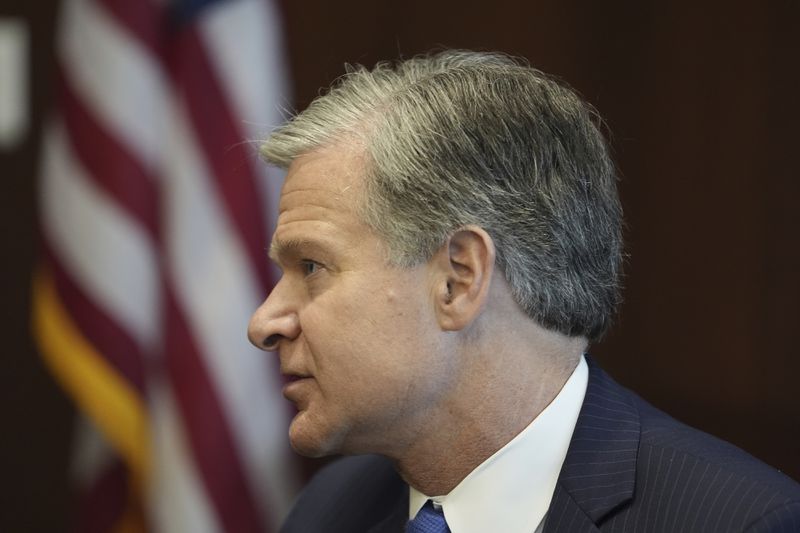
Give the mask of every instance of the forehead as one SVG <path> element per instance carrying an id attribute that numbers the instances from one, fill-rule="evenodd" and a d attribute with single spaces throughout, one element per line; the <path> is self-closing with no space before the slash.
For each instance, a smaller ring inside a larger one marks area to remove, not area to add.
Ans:
<path id="1" fill-rule="evenodd" d="M 335 205 L 344 202 L 343 208 L 356 208 L 355 200 L 363 191 L 363 156 L 354 149 L 337 146 L 314 150 L 296 158 L 289 167 L 282 189 L 279 208 L 281 212 L 301 204 L 310 202 Z"/>
<path id="2" fill-rule="evenodd" d="M 290 166 L 281 191 L 278 219 L 272 247 L 273 251 L 288 243 L 316 239 L 320 240 L 336 238 L 342 239 L 363 234 L 369 231 L 358 214 L 361 198 L 364 191 L 363 174 L 363 159 L 358 152 L 350 149 L 333 147 L 313 151 L 296 158 Z"/>

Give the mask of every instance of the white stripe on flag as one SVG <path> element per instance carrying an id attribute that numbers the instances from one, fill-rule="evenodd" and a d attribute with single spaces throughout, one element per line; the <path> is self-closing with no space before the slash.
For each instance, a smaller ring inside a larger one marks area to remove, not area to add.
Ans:
<path id="1" fill-rule="evenodd" d="M 239 127 L 251 147 L 255 163 L 254 168 L 263 200 L 267 235 L 272 236 L 278 210 L 278 201 L 284 173 L 261 162 L 257 153 L 259 141 L 264 139 L 270 130 L 281 123 L 290 112 L 290 103 L 286 97 L 290 92 L 284 56 L 281 52 L 282 34 L 279 16 L 272 2 L 248 0 L 234 3 L 225 9 L 217 9 L 204 18 L 200 28 L 208 49 L 209 57 L 237 116 L 242 118 Z M 269 264 L 274 280 L 280 275 L 276 267 Z"/>
<path id="2" fill-rule="evenodd" d="M 165 241 L 169 268 L 179 306 L 187 318 L 192 336 L 196 338 L 232 430 L 252 488 L 256 490 L 256 499 L 273 519 L 284 514 L 290 489 L 295 486 L 285 459 L 289 452 L 285 430 L 288 423 L 286 406 L 279 396 L 281 385 L 275 361 L 248 344 L 245 330 L 250 316 L 259 303 L 260 293 L 249 260 L 220 203 L 220 199 L 211 188 L 211 179 L 194 142 L 194 134 L 188 128 L 183 106 L 176 103 L 169 108 L 173 109 L 169 167 L 165 175 L 165 199 L 170 206 L 166 221 Z"/>
<path id="3" fill-rule="evenodd" d="M 138 157 L 146 169 L 152 167 L 161 151 L 162 133 L 162 105 L 164 96 L 168 93 L 163 71 L 147 50 L 93 0 L 72 0 L 64 2 L 62 26 L 58 48 L 61 52 L 65 72 L 78 94 L 95 113 L 98 119 Z"/>
<path id="4" fill-rule="evenodd" d="M 206 497 L 203 484 L 197 474 L 185 435 L 181 431 L 183 425 L 176 405 L 169 389 L 162 380 L 152 384 L 150 408 L 153 438 L 153 470 L 152 487 L 148 495 L 148 502 L 155 531 L 164 532 L 216 533 L 222 531 L 211 504 Z"/>
<path id="5" fill-rule="evenodd" d="M 42 203 L 43 229 L 51 245 L 66 269 L 93 302 L 116 320 L 144 347 L 152 347 L 157 340 L 159 325 L 157 293 L 158 282 L 157 261 L 152 243 L 139 225 L 128 217 L 112 200 L 95 187 L 69 149 L 63 127 L 54 124 L 46 132 L 43 149 L 45 158 L 43 167 L 41 199 Z"/>
<path id="6" fill-rule="evenodd" d="M 255 0 L 243 0 L 226 5 L 225 9 L 214 9 L 201 19 L 199 27 L 215 72 L 236 116 L 242 119 L 236 123 L 246 140 L 255 141 L 282 121 L 289 105 L 285 97 L 289 92 L 281 46 L 282 34 L 279 18 L 274 3 Z M 273 520 L 282 521 L 300 484 L 294 464 L 286 459 L 291 453 L 285 431 L 274 431 L 288 426 L 287 407 L 279 393 L 281 386 L 278 376 L 276 360 L 268 360 L 259 372 L 268 377 L 258 401 L 238 400 L 238 407 L 251 421 L 240 422 L 253 433 L 245 438 L 246 460 L 263 501 L 270 501 L 269 513 Z M 257 159 L 257 142 L 252 142 L 254 168 L 263 196 L 268 220 L 266 225 L 267 235 L 271 235 L 278 210 L 278 201 L 282 175 Z M 245 325 L 251 313 L 265 295 L 251 292 L 251 288 L 242 287 L 252 303 L 252 308 L 237 307 L 244 311 L 236 320 Z M 242 353 L 260 360 L 271 356 L 258 353 L 248 346 Z M 230 331 L 230 335 L 244 341 L 239 331 Z M 224 347 L 220 345 L 218 353 L 224 357 Z M 236 308 L 234 298 L 229 300 L 232 307 Z M 250 388 L 257 388 L 259 383 L 253 382 Z M 268 262 L 265 252 L 263 261 Z M 247 261 L 243 254 L 240 260 Z"/>
<path id="7" fill-rule="evenodd" d="M 79 415 L 76 419 L 75 427 L 73 431 L 73 454 L 71 468 L 71 477 L 79 487 L 88 488 L 94 484 L 103 471 L 112 465 L 117 456 L 111 448 L 105 438 L 98 430 L 94 423 L 86 417 Z"/>
<path id="8" fill-rule="evenodd" d="M 277 53 L 280 49 L 281 31 L 275 11 L 271 3 L 252 0 L 244 0 L 220 6 L 202 18 L 199 28 L 204 41 L 208 44 L 209 57 L 221 83 L 233 106 L 233 112 L 241 121 L 236 123 L 247 139 L 253 140 L 263 136 L 267 132 L 281 123 L 285 110 L 289 105 L 285 98 L 288 93 L 288 83 L 281 73 L 285 71 L 282 54 Z"/>

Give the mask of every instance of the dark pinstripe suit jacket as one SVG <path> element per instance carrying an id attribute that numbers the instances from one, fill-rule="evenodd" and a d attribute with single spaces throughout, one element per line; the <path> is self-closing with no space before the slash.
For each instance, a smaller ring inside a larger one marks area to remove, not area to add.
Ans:
<path id="1" fill-rule="evenodd" d="M 544 533 L 603 532 L 800 532 L 800 485 L 733 446 L 678 422 L 654 408 L 630 391 L 620 386 L 589 360 L 590 375 L 586 396 L 545 522 Z M 407 519 L 408 489 L 385 458 L 374 456 L 360 456 L 343 459 L 322 470 L 300 496 L 282 529 L 283 533 L 313 533 L 402 532 Z"/>

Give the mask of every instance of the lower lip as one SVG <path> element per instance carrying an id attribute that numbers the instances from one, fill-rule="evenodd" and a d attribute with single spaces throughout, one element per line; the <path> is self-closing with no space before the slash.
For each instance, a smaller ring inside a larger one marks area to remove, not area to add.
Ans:
<path id="1" fill-rule="evenodd" d="M 284 397 L 290 400 L 293 399 L 289 396 L 293 396 L 297 394 L 297 390 L 301 387 L 303 383 L 311 379 L 307 377 L 293 377 L 292 380 L 284 385 L 282 391 Z"/>

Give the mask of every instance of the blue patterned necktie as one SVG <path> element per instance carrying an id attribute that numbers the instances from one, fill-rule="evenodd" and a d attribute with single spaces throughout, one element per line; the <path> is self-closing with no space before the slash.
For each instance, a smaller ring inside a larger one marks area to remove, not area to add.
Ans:
<path id="1" fill-rule="evenodd" d="M 431 501 L 429 499 L 413 519 L 408 522 L 406 528 L 406 533 L 450 533 L 450 530 L 445 520 L 445 518 L 441 509 L 435 509 Z"/>

